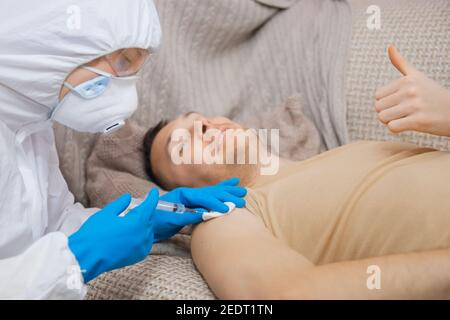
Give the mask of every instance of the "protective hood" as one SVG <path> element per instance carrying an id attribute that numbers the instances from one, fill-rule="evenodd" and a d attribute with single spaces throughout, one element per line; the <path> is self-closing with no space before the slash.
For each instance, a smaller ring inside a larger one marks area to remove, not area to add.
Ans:
<path id="1" fill-rule="evenodd" d="M 160 45 L 161 31 L 158 15 L 152 0 L 37 0 L 0 0 L 0 121 L 4 122 L 11 130 L 16 131 L 27 124 L 47 120 L 51 111 L 58 103 L 58 96 L 64 80 L 74 69 L 96 58 L 123 48 L 141 48 L 154 50 Z"/>

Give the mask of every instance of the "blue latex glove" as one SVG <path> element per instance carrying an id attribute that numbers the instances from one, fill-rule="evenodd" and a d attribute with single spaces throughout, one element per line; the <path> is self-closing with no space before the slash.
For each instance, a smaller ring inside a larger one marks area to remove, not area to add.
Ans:
<path id="1" fill-rule="evenodd" d="M 82 270 L 85 283 L 96 277 L 100 274 L 104 272 L 134 264 L 144 259 L 149 253 L 152 247 L 154 235 L 154 221 L 153 217 L 159 196 L 158 189 L 153 189 L 142 204 L 130 211 L 126 216 L 122 217 L 118 216 L 129 206 L 131 199 L 131 195 L 127 194 L 122 196 L 93 215 L 81 226 L 79 230 L 70 236 L 68 243 L 69 247 L 74 254 Z"/>
<path id="2" fill-rule="evenodd" d="M 220 183 L 214 186 L 195 188 L 177 188 L 159 198 L 165 201 L 176 203 L 181 203 L 190 208 L 196 208 L 201 212 L 197 213 L 190 213 L 178 214 L 165 212 L 156 210 L 154 217 L 154 242 L 158 242 L 170 238 L 181 230 L 185 225 L 196 224 L 202 221 L 202 212 L 209 211 L 214 211 L 226 213 L 229 209 L 223 202 L 232 202 L 239 208 L 245 206 L 245 200 L 241 198 L 246 195 L 247 190 L 237 185 L 241 182 L 238 178 L 231 178 Z"/>

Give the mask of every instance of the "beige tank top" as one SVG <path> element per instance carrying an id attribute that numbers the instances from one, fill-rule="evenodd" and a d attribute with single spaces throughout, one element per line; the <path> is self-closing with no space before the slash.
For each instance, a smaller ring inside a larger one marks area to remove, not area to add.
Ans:
<path id="1" fill-rule="evenodd" d="M 266 226 L 273 234 L 314 263 L 319 264 L 384 255 L 450 247 L 450 153 L 399 142 L 384 142 L 364 141 L 337 148 L 305 161 L 292 163 L 282 167 L 277 175 L 261 178 L 249 191 L 247 198 L 247 208 L 254 214 L 261 218 Z"/>

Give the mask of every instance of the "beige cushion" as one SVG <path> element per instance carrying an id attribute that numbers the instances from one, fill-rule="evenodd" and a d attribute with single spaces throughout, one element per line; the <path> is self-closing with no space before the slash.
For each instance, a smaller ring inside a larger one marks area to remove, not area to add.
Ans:
<path id="1" fill-rule="evenodd" d="M 197 271 L 190 258 L 177 257 L 173 256 L 160 256 L 156 255 L 150 257 L 138 264 L 104 274 L 89 283 L 88 290 L 87 299 L 161 299 L 165 300 L 176 299 L 213 299 L 215 298 L 201 276 Z"/>

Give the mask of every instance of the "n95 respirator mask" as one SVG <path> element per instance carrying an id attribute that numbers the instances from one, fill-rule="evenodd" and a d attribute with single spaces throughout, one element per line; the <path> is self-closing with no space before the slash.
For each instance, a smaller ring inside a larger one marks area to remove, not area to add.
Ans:
<path id="1" fill-rule="evenodd" d="M 136 85 L 137 80 L 137 76 L 117 77 L 98 69 L 85 66 L 84 68 L 99 75 L 95 78 L 74 87 L 65 81 L 64 85 L 71 90 L 52 111 L 50 118 L 68 127 L 80 132 L 99 133 L 109 133 L 118 129 L 125 124 L 125 120 L 131 116 L 137 108 L 138 104 L 138 97 Z"/>

